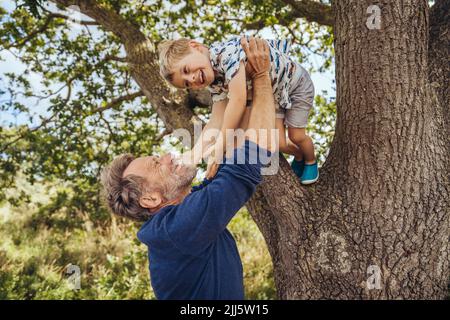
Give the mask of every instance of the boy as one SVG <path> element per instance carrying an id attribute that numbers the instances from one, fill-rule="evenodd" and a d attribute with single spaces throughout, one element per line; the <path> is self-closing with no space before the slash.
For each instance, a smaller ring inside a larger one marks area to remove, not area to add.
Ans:
<path id="1" fill-rule="evenodd" d="M 222 134 L 217 137 L 216 143 L 220 145 L 226 144 L 223 140 L 227 129 L 235 129 L 239 127 L 246 110 L 247 100 L 251 100 L 251 83 L 246 81 L 246 64 L 247 60 L 239 37 L 234 37 L 226 41 L 213 43 L 209 48 L 195 40 L 185 39 L 163 41 L 158 47 L 160 60 L 161 74 L 167 81 L 177 88 L 199 90 L 207 87 L 212 94 L 213 106 L 210 120 L 204 129 L 202 135 L 210 129 L 220 129 Z M 288 56 L 290 45 L 287 40 L 267 40 L 271 59 L 271 68 L 270 72 L 274 96 L 277 107 L 276 127 L 280 130 L 279 151 L 295 156 L 291 166 L 303 185 L 316 182 L 319 176 L 313 143 L 310 137 L 306 135 L 305 128 L 307 124 L 308 114 L 313 104 L 314 94 L 314 87 L 307 71 Z M 203 151 L 209 142 L 200 137 L 199 141 L 193 149 L 195 155 L 201 146 Z M 214 161 L 217 162 L 221 155 L 215 155 Z M 206 174 L 211 178 L 211 167 Z M 289 139 L 287 139 L 285 126 L 287 126 Z"/>

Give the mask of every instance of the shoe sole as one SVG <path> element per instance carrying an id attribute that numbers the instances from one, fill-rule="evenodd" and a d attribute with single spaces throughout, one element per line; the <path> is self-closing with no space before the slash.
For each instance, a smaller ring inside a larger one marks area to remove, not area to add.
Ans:
<path id="1" fill-rule="evenodd" d="M 301 184 L 306 185 L 312 184 L 316 182 L 319 178 L 319 172 L 317 176 L 315 179 L 311 180 L 309 180 L 301 181 Z"/>

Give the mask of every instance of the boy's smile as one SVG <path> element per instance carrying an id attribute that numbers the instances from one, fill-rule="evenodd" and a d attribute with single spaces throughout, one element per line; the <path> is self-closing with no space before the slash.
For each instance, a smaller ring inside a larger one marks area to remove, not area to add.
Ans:
<path id="1" fill-rule="evenodd" d="M 178 88 L 187 88 L 197 90 L 205 88 L 213 82 L 215 77 L 211 64 L 209 56 L 209 50 L 204 46 L 195 42 L 191 43 L 191 53 L 186 56 L 173 65 L 172 73 L 173 71 L 171 84 Z"/>

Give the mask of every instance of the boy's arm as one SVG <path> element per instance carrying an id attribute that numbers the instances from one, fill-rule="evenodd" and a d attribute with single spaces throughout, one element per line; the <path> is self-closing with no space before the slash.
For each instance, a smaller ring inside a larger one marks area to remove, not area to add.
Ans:
<path id="1" fill-rule="evenodd" d="M 228 128 L 233 130 L 237 128 L 245 112 L 247 96 L 246 87 L 246 83 L 245 64 L 241 60 L 238 72 L 236 74 L 229 83 L 229 99 L 224 112 L 223 121 L 215 146 L 213 161 L 210 165 L 207 171 L 207 177 L 212 178 L 216 173 L 218 166 L 217 164 L 222 158 L 227 149 L 227 143 L 231 143 L 234 141 L 226 141 L 226 132 Z"/>
<path id="2" fill-rule="evenodd" d="M 229 101 L 226 108 L 224 116 L 224 120 L 222 126 L 222 131 L 225 129 L 236 129 L 238 126 L 245 111 L 247 97 L 246 86 L 246 82 L 245 65 L 241 60 L 238 72 L 236 74 L 232 79 L 229 84 Z"/>
<path id="3" fill-rule="evenodd" d="M 222 126 L 224 114 L 228 99 L 226 99 L 213 103 L 210 119 L 203 129 L 197 141 L 191 151 L 189 155 L 193 158 L 189 160 L 195 164 L 198 164 L 205 155 L 208 145 L 210 145 L 214 137 L 216 137 Z"/>

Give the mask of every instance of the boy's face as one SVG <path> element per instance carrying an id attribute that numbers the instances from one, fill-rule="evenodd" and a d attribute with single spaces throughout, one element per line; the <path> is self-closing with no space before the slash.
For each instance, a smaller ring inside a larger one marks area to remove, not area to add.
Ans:
<path id="1" fill-rule="evenodd" d="M 214 80 L 215 76 L 210 61 L 208 49 L 202 46 L 197 43 L 193 42 L 191 46 L 191 53 L 184 57 L 175 64 L 172 70 L 173 74 L 172 83 L 176 88 L 187 88 L 197 90 L 202 89 L 210 85 Z"/>

